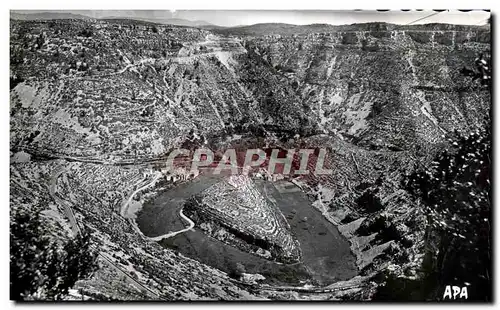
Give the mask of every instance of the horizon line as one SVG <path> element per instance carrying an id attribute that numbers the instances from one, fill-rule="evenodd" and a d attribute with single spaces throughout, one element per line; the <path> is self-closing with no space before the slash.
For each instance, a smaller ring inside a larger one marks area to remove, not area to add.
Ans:
<path id="1" fill-rule="evenodd" d="M 411 25 L 442 24 L 476 26 L 486 26 L 491 16 L 491 12 L 487 10 L 414 10 L 407 11 L 399 10 L 380 11 L 376 10 L 14 10 L 10 9 L 10 14 L 28 15 L 59 13 L 78 15 L 91 19 L 102 20 L 115 18 L 159 23 L 173 19 L 183 20 L 193 23 L 204 23 L 197 26 L 210 25 L 226 28 L 243 27 L 265 24 L 283 24 L 297 26 L 317 25 L 321 24 L 335 26 L 374 23 L 382 23 L 401 26 Z M 289 14 L 288 21 L 280 20 L 282 13 L 275 17 L 277 21 L 267 20 L 246 23 L 242 20 L 237 23 L 228 21 L 231 16 L 244 12 L 260 13 L 270 20 L 274 16 L 266 16 L 272 13 L 279 12 Z M 475 21 L 468 23 L 452 21 L 459 13 L 464 14 L 464 19 L 470 19 L 471 13 L 482 16 L 479 23 Z M 324 15 L 329 13 L 338 14 L 341 18 L 335 17 L 334 20 L 345 18 L 345 23 L 331 23 L 332 15 Z M 415 15 L 416 20 L 398 22 L 394 20 L 403 16 L 407 18 L 411 15 Z M 311 14 L 319 14 L 312 22 L 308 22 L 311 18 Z M 302 18 L 305 23 L 295 23 L 291 21 Z M 380 20 L 384 13 L 389 21 Z M 137 15 L 147 13 L 152 16 L 145 16 Z M 188 16 L 193 14 L 206 16 Z M 225 22 L 216 19 L 224 18 Z M 110 15 L 102 15 L 109 11 Z M 416 18 L 423 14 L 426 14 L 421 18 Z M 429 22 L 421 22 L 429 18 Z M 164 16 L 158 16 L 159 12 Z M 428 15 L 431 11 L 435 13 Z"/>

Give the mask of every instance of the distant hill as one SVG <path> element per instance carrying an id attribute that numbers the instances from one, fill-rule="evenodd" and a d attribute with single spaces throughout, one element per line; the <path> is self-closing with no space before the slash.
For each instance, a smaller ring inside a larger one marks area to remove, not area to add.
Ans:
<path id="1" fill-rule="evenodd" d="M 216 26 L 205 21 L 199 21 L 201 20 L 193 21 L 184 19 L 172 18 L 155 18 L 135 17 L 112 16 L 104 17 L 100 19 L 123 19 L 143 21 L 162 24 L 170 25 L 185 26 L 189 27 Z"/>
<path id="2" fill-rule="evenodd" d="M 300 35 L 312 33 L 320 33 L 350 31 L 376 31 L 411 30 L 416 31 L 447 30 L 468 31 L 473 28 L 480 29 L 490 29 L 489 24 L 480 26 L 445 24 L 434 23 L 414 25 L 400 25 L 381 22 L 362 23 L 347 25 L 318 24 L 300 25 L 280 23 L 263 23 L 251 25 L 228 27 L 218 26 L 202 20 L 197 20 L 193 21 L 185 19 L 175 18 L 152 18 L 136 16 L 132 17 L 128 16 L 106 16 L 98 19 L 105 20 L 124 20 L 190 27 L 200 28 L 208 30 L 224 35 L 249 36 L 276 35 L 291 35 L 295 34 Z M 56 12 L 28 13 L 20 13 L 10 12 L 10 18 L 17 20 L 41 20 L 64 19 L 70 19 L 93 20 L 94 18 L 89 16 L 61 11 Z"/>
<path id="3" fill-rule="evenodd" d="M 282 35 L 295 33 L 295 30 L 301 26 L 291 24 L 279 23 L 260 23 L 262 24 L 257 24 L 245 26 L 230 27 L 228 28 L 214 29 L 214 31 L 222 34 L 235 35 L 242 35 L 255 36 L 277 34 L 282 34 Z"/>
<path id="4" fill-rule="evenodd" d="M 489 28 L 489 25 L 483 26 L 476 26 L 432 23 L 428 24 L 414 25 L 401 25 L 379 22 L 372 22 L 370 23 L 362 23 L 347 25 L 315 24 L 303 25 L 299 25 L 279 23 L 264 23 L 245 26 L 230 27 L 224 28 L 215 28 L 211 30 L 220 34 L 228 35 L 247 36 L 278 35 L 291 35 L 295 34 L 299 35 L 312 33 L 352 31 L 386 31 L 399 30 L 428 31 L 437 30 L 435 31 L 445 30 L 468 31 L 473 28 Z"/>
<path id="5" fill-rule="evenodd" d="M 89 20 L 94 18 L 87 16 L 83 15 L 64 12 L 52 12 L 34 13 L 30 13 L 30 14 L 10 12 L 10 18 L 17 20 L 41 20 L 64 19 L 82 19 Z"/>
<path id="6" fill-rule="evenodd" d="M 154 18 L 138 17 L 116 16 L 105 16 L 98 19 L 109 20 L 134 20 L 162 24 L 182 26 L 203 28 L 212 29 L 218 29 L 223 27 L 215 25 L 205 21 L 199 20 L 193 21 L 184 19 L 174 18 Z M 95 19 L 91 17 L 79 14 L 68 13 L 64 12 L 54 12 L 32 13 L 19 13 L 11 12 L 10 15 L 11 18 L 17 20 L 41 20 L 64 19 L 86 19 L 84 20 Z"/>
<path id="7" fill-rule="evenodd" d="M 353 25 L 342 25 L 320 24 L 299 25 L 280 23 L 262 23 L 253 25 L 232 27 L 221 29 L 215 29 L 215 32 L 222 34 L 246 36 L 277 35 L 307 34 L 310 33 L 333 32 L 340 31 L 357 30 L 368 28 L 371 30 L 381 30 L 385 31 L 397 25 L 382 23 L 357 24 Z"/>

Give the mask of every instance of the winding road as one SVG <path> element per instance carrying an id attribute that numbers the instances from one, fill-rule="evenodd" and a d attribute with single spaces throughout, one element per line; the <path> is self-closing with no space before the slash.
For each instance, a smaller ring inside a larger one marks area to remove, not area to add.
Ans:
<path id="1" fill-rule="evenodd" d="M 158 242 L 164 239 L 170 238 L 182 233 L 186 232 L 194 228 L 195 225 L 193 221 L 189 218 L 183 214 L 183 210 L 181 209 L 179 213 L 181 217 L 189 223 L 189 225 L 188 227 L 178 231 L 174 232 L 170 232 L 166 234 L 155 237 L 146 237 L 150 240 Z"/>
<path id="2" fill-rule="evenodd" d="M 165 239 L 173 237 L 177 235 L 188 231 L 194 228 L 195 224 L 193 221 L 184 214 L 182 209 L 180 209 L 179 213 L 182 219 L 183 219 L 189 223 L 188 227 L 174 232 L 170 232 L 166 234 L 154 237 L 149 237 L 144 235 L 135 222 L 136 221 L 132 221 L 135 227 L 137 232 L 138 232 L 146 239 L 151 241 L 158 242 Z M 129 198 L 122 207 L 120 212 L 121 216 L 126 217 L 128 207 L 134 196 L 139 192 L 155 184 L 156 181 L 161 177 L 162 173 L 157 173 L 151 182 L 139 188 L 133 192 Z"/>
<path id="3" fill-rule="evenodd" d="M 157 173 L 151 182 L 141 187 L 134 191 L 126 202 L 122 207 L 120 211 L 121 216 L 126 217 L 126 212 L 129 205 L 135 195 L 139 192 L 155 184 L 156 181 L 161 177 L 161 173 Z"/>
<path id="4" fill-rule="evenodd" d="M 49 193 L 56 203 L 64 208 L 64 212 L 70 223 L 71 229 L 75 237 L 76 236 L 81 233 L 80 227 L 79 227 L 75 217 L 72 209 L 69 203 L 59 198 L 56 194 L 57 181 L 60 175 L 64 173 L 71 168 L 71 164 L 66 167 L 60 167 L 56 169 L 54 174 L 51 177 L 49 187 Z M 125 280 L 129 282 L 136 287 L 141 291 L 147 294 L 151 295 L 156 299 L 164 299 L 161 296 L 133 278 L 129 273 L 123 270 L 109 258 L 103 253 L 94 245 L 91 245 L 91 249 L 97 252 L 99 257 L 101 258 L 112 268 L 123 275 L 124 275 Z"/>
<path id="5" fill-rule="evenodd" d="M 61 199 L 56 195 L 56 191 L 57 181 L 58 177 L 65 172 L 70 169 L 71 165 L 67 167 L 62 167 L 56 170 L 56 171 L 52 176 L 50 180 L 49 191 L 50 196 L 54 199 L 57 204 L 63 207 L 66 218 L 68 218 L 74 237 L 81 233 L 81 231 L 77 223 L 72 209 L 67 202 Z"/>
<path id="6" fill-rule="evenodd" d="M 72 209 L 70 203 L 62 199 L 57 196 L 57 181 L 60 176 L 71 168 L 71 162 L 69 166 L 57 168 L 50 179 L 49 190 L 50 195 L 58 205 L 64 207 L 64 212 L 70 223 L 71 228 L 75 236 L 81 232 Z M 123 275 L 125 280 L 146 294 L 151 296 L 155 299 L 163 299 L 160 295 L 132 277 L 128 272 L 124 270 L 112 260 L 107 253 L 101 253 L 99 249 L 94 245 L 90 247 L 94 249 L 102 260 L 119 273 Z M 258 286 L 258 289 L 276 291 L 295 291 L 305 293 L 330 293 L 335 291 L 362 287 L 364 283 L 357 283 L 353 285 L 341 285 L 335 288 L 329 287 L 314 287 L 308 288 L 289 286 Z M 134 227 L 146 240 L 150 240 L 156 242 L 169 238 L 188 231 L 194 228 L 195 224 L 191 219 L 184 214 L 181 207 L 179 213 L 180 217 L 189 223 L 188 227 L 175 232 L 170 232 L 166 234 L 154 237 L 148 237 L 144 235 L 136 225 L 134 220 L 129 218 Z M 151 182 L 135 190 L 122 207 L 120 211 L 122 215 L 126 213 L 129 204 L 137 193 L 153 185 L 162 175 L 158 173 L 154 177 Z M 239 285 L 243 283 L 238 281 Z"/>

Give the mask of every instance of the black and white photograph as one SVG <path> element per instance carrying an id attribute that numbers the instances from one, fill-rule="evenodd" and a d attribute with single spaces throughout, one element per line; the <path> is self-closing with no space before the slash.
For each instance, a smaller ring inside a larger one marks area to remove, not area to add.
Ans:
<path id="1" fill-rule="evenodd" d="M 128 9 L 57 10 L 9 9 L 9 31 L 9 118 L 9 299 L 15 303 L 160 302 L 294 302 L 298 301 L 338 303 L 384 302 L 389 303 L 492 303 L 493 297 L 492 97 L 493 89 L 492 33 L 495 13 L 487 9 L 401 9 L 311 10 Z"/>

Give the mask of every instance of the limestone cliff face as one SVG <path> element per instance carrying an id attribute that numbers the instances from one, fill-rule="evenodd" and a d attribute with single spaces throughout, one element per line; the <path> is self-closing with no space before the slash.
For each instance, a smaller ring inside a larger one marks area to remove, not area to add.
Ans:
<path id="1" fill-rule="evenodd" d="M 300 261 L 302 257 L 299 242 L 290 231 L 290 227 L 284 216 L 276 205 L 272 204 L 256 187 L 251 178 L 246 176 L 230 176 L 229 178 L 213 185 L 194 197 L 192 201 L 185 206 L 186 213 L 193 218 L 197 225 L 203 229 L 203 223 L 209 222 L 211 226 L 218 227 L 218 229 L 205 229 L 206 233 L 218 239 L 241 249 L 270 259 L 288 263 L 295 263 Z"/>
<path id="2" fill-rule="evenodd" d="M 110 163 L 141 162 L 162 157 L 171 149 L 184 145 L 190 135 L 204 136 L 214 147 L 231 134 L 266 138 L 265 144 L 273 144 L 283 147 L 328 147 L 331 151 L 330 165 L 335 168 L 332 176 L 307 181 L 308 190 L 318 202 L 314 204 L 351 241 L 351 249 L 357 256 L 359 269 L 367 274 L 391 263 L 399 264 L 402 270 L 415 270 L 419 265 L 425 217 L 418 205 L 399 185 L 404 174 L 429 162 L 434 154 L 446 147 L 445 135 L 455 130 L 469 132 L 481 126 L 490 109 L 490 92 L 459 72 L 464 66 L 472 67 L 479 52 L 490 52 L 490 28 L 443 25 L 433 25 L 398 27 L 385 24 L 370 24 L 333 27 L 328 25 L 255 27 L 210 32 L 205 30 L 158 25 L 156 33 L 151 26 L 117 21 L 104 21 L 94 24 L 84 21 L 60 21 L 55 27 L 48 22 L 11 22 L 11 59 L 10 146 L 12 154 L 22 149 L 37 158 L 56 157 Z M 116 174 L 101 177 L 112 179 Z"/>
<path id="3" fill-rule="evenodd" d="M 259 126 L 268 131 L 308 136 L 323 133 L 338 135 L 357 145 L 375 148 L 409 149 L 441 141 L 441 135 L 454 129 L 471 130 L 482 120 L 489 107 L 489 91 L 480 88 L 458 72 L 464 66 L 472 66 L 478 52 L 489 52 L 489 29 L 446 25 L 409 26 L 394 30 L 395 25 L 367 24 L 338 27 L 321 25 L 290 28 L 296 33 L 267 35 L 263 32 L 256 36 L 216 34 L 203 30 L 162 26 L 154 33 L 148 26 L 106 21 L 99 25 L 66 21 L 71 27 L 58 28 L 42 22 L 15 22 L 11 27 L 12 39 L 11 144 L 11 148 L 29 148 L 42 152 L 46 150 L 73 156 L 91 156 L 97 158 L 148 158 L 160 156 L 181 143 L 190 131 L 215 137 L 232 133 L 244 133 Z M 89 39 L 81 34 L 87 28 L 94 29 Z"/>
<path id="4" fill-rule="evenodd" d="M 278 29 L 268 36 L 245 29 L 243 45 L 248 52 L 239 56 L 239 75 L 256 98 L 264 126 L 313 136 L 299 140 L 309 147 L 323 146 L 332 149 L 331 163 L 333 176 L 314 181 L 308 180 L 317 196 L 317 207 L 334 223 L 351 243 L 351 249 L 358 259 L 357 264 L 363 275 L 391 265 L 403 273 L 412 275 L 422 259 L 423 230 L 426 225 L 425 215 L 417 203 L 400 187 L 403 176 L 418 166 L 427 164 L 435 153 L 446 148 L 445 136 L 457 130 L 467 134 L 484 125 L 487 120 L 491 103 L 490 90 L 460 73 L 463 67 L 473 67 L 474 60 L 480 52 L 488 53 L 490 49 L 490 34 L 488 29 L 445 25 L 431 25 L 399 28 L 385 25 L 354 25 L 332 31 L 298 31 L 294 34 Z M 295 142 L 283 146 L 292 147 Z M 325 196 L 334 197 L 326 201 Z"/>
<path id="5" fill-rule="evenodd" d="M 248 55 L 255 55 L 268 66 L 272 77 L 257 85 L 254 91 L 265 97 L 262 109 L 274 115 L 273 111 L 303 111 L 318 130 L 330 133 L 335 132 L 351 139 L 355 144 L 374 147 L 389 146 L 407 150 L 421 144 L 435 143 L 441 140 L 442 135 L 455 129 L 469 131 L 482 122 L 489 108 L 490 98 L 488 90 L 472 84 L 470 78 L 461 75 L 460 70 L 464 67 L 470 67 L 478 53 L 489 51 L 489 32 L 481 29 L 438 26 L 428 29 L 418 27 L 399 30 L 363 29 L 356 31 L 356 26 L 352 26 L 350 31 L 284 36 L 253 37 L 246 40 Z M 277 102 L 278 107 L 269 105 Z"/>

